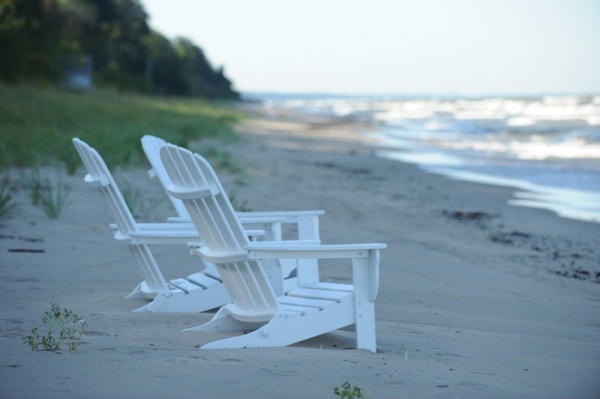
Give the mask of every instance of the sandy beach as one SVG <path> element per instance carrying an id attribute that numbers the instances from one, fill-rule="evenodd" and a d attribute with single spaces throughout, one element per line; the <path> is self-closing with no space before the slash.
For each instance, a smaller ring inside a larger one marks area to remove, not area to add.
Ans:
<path id="1" fill-rule="evenodd" d="M 376 145 L 365 133 L 376 128 L 353 121 L 291 115 L 255 113 L 238 127 L 240 140 L 224 143 L 214 141 L 190 144 L 190 149 L 202 153 L 203 148 L 219 146 L 244 172 L 217 170 L 224 184 L 244 206 L 256 211 L 322 209 L 321 238 L 324 243 L 383 242 L 379 295 L 376 303 L 377 353 L 353 349 L 353 333 L 336 331 L 284 348 L 228 350 L 200 350 L 199 345 L 218 339 L 216 335 L 181 331 L 210 320 L 211 314 L 132 313 L 146 302 L 141 299 L 123 299 L 142 278 L 128 248 L 114 241 L 108 226 L 111 221 L 100 193 L 83 184 L 83 167 L 73 177 L 51 167 L 40 172 L 72 187 L 68 206 L 60 218 L 52 221 L 31 204 L 25 191 L 17 193 L 22 215 L 0 225 L 0 299 L 3 305 L 0 320 L 0 398 L 334 398 L 333 388 L 346 382 L 362 388 L 367 398 L 596 398 L 600 397 L 600 224 L 558 218 L 550 211 L 506 205 L 513 191 L 509 188 L 456 181 L 421 171 L 414 166 L 374 156 Z M 34 327 L 42 327 L 41 320 L 51 301 L 58 301 L 86 320 L 88 329 L 77 354 L 32 351 L 21 339 Z M 118 181 L 145 194 L 138 204 L 141 221 L 162 221 L 173 213 L 162 188 L 141 169 L 113 171 Z M 153 246 L 166 278 L 184 277 L 202 266 L 185 246 Z M 340 270 L 325 270 L 323 278 L 337 278 Z M 11 170 L 11 179 L 19 180 L 19 171 Z"/>

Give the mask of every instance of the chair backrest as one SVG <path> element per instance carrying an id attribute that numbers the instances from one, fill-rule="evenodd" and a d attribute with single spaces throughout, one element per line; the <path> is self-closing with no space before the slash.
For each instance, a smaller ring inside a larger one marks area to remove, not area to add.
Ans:
<path id="1" fill-rule="evenodd" d="M 278 309 L 276 297 L 268 278 L 260 262 L 248 259 L 248 253 L 245 249 L 249 242 L 240 222 L 216 174 L 210 164 L 198 154 L 194 154 L 186 149 L 167 144 L 160 151 L 161 158 L 171 182 L 166 189 L 168 193 L 182 200 L 191 219 L 203 240 L 204 246 L 199 249 L 199 253 L 206 259 L 216 264 L 233 303 L 233 311 L 238 310 L 246 317 L 258 321 L 267 321 Z"/>
<path id="2" fill-rule="evenodd" d="M 129 209 L 121 192 L 115 182 L 111 173 L 102 158 L 96 150 L 83 141 L 77 138 L 73 138 L 72 142 L 80 156 L 88 173 L 85 177 L 85 182 L 91 185 L 99 186 L 106 199 L 115 222 L 121 234 L 126 235 L 128 232 L 137 230 L 137 225 L 134 218 Z"/>
<path id="3" fill-rule="evenodd" d="M 163 187 L 168 187 L 171 183 L 170 179 L 160 158 L 160 149 L 168 143 L 161 138 L 149 135 L 144 135 L 141 140 L 143 149 L 147 158 L 153 168 L 149 173 L 152 177 L 156 176 L 159 180 Z M 189 220 L 189 215 L 181 200 L 169 195 L 168 197 L 180 218 L 184 220 Z"/>
<path id="4" fill-rule="evenodd" d="M 83 181 L 89 184 L 100 188 L 107 202 L 118 230 L 115 234 L 115 238 L 126 240 L 130 238 L 128 232 L 138 231 L 136 222 L 110 172 L 103 159 L 96 150 L 83 141 L 74 137 L 72 141 L 88 172 Z M 144 244 L 129 245 L 129 247 L 137 259 L 141 266 L 141 271 L 145 281 L 150 290 L 157 292 L 168 292 L 169 288 L 148 246 Z"/>

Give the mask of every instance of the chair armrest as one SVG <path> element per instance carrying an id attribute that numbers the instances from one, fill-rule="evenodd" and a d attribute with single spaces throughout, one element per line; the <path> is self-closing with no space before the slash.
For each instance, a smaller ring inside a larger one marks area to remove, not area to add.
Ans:
<path id="1" fill-rule="evenodd" d="M 96 187 L 105 186 L 109 184 L 108 180 L 104 177 L 97 178 L 93 177 L 92 177 L 89 173 L 84 176 L 84 183 L 89 186 Z"/>
<path id="2" fill-rule="evenodd" d="M 286 221 L 286 218 L 282 217 L 265 216 L 255 217 L 248 217 L 242 216 L 244 217 L 239 217 L 239 221 L 244 225 L 257 224 L 255 225 L 261 224 L 261 225 L 277 223 L 282 223 Z"/>
<path id="3" fill-rule="evenodd" d="M 284 243 L 280 244 L 269 242 L 253 242 L 245 248 L 248 250 L 248 259 L 341 259 L 352 259 L 353 281 L 356 289 L 362 292 L 371 302 L 375 302 L 379 287 L 379 269 L 380 257 L 379 250 L 387 248 L 386 244 L 377 243 L 367 244 L 323 245 L 305 245 L 285 246 Z"/>
<path id="4" fill-rule="evenodd" d="M 281 225 L 286 224 L 290 224 L 295 225 L 297 233 L 297 238 L 302 240 L 307 239 L 319 239 L 320 234 L 319 229 L 319 217 L 325 213 L 323 210 L 310 210 L 308 211 L 284 211 L 262 212 L 248 212 L 238 213 L 238 217 L 245 218 L 253 217 L 252 218 L 270 217 L 283 218 L 284 220 L 280 222 L 278 227 L 273 224 L 272 233 L 273 231 L 273 239 L 278 240 L 283 240 L 282 230 Z"/>
<path id="5" fill-rule="evenodd" d="M 168 222 L 164 223 L 137 223 L 136 225 L 139 230 L 144 231 L 186 231 L 184 230 L 196 231 L 195 226 L 191 222 L 183 223 L 171 223 Z"/>
<path id="6" fill-rule="evenodd" d="M 195 231 L 195 227 L 191 222 L 183 223 L 174 223 L 166 222 L 164 223 L 136 223 L 136 227 L 141 231 L 172 231 L 191 230 Z M 109 228 L 113 230 L 118 230 L 119 228 L 116 223 L 109 224 Z"/>
<path id="7" fill-rule="evenodd" d="M 303 248 L 312 247 L 320 247 L 320 240 L 316 239 L 308 239 L 304 240 L 297 240 L 275 241 L 265 241 L 253 242 L 248 246 L 245 249 L 250 251 L 255 250 L 261 250 L 263 249 L 276 251 L 280 249 L 288 249 L 288 247 L 296 248 L 299 246 Z"/>
<path id="8" fill-rule="evenodd" d="M 325 259 L 348 258 L 361 258 L 368 257 L 371 250 L 378 250 L 387 248 L 386 244 L 377 243 L 361 244 L 319 245 L 310 244 L 310 240 L 299 240 L 297 245 L 289 245 L 296 241 L 285 241 L 251 242 L 245 249 L 249 251 L 249 259 L 285 258 L 292 259 Z"/>
<path id="9" fill-rule="evenodd" d="M 129 241 L 133 244 L 187 244 L 191 242 L 199 242 L 200 238 L 197 231 L 187 230 L 173 230 L 169 231 L 165 230 L 159 231 L 154 231 L 150 230 L 129 232 L 127 234 L 123 234 L 120 230 L 117 230 L 114 235 L 115 239 Z"/>
<path id="10" fill-rule="evenodd" d="M 272 234 L 272 239 L 279 239 L 283 240 L 281 224 L 297 224 L 298 239 L 319 239 L 319 216 L 324 214 L 325 212 L 321 210 L 310 210 L 308 211 L 283 211 L 261 212 L 238 212 L 237 214 L 242 224 L 245 228 L 261 228 L 269 230 Z M 176 223 L 189 223 L 190 219 L 179 217 L 169 217 L 166 221 Z"/>
<path id="11" fill-rule="evenodd" d="M 136 235 L 140 236 L 144 235 L 151 236 L 172 235 L 178 235 L 183 236 L 198 237 L 198 233 L 195 227 L 192 223 L 137 223 L 136 226 L 138 230 L 130 234 L 131 236 Z M 245 229 L 246 234 L 250 237 L 263 236 L 266 232 L 261 229 Z M 114 230 L 118 230 L 117 224 L 111 224 L 110 227 Z"/>
<path id="12" fill-rule="evenodd" d="M 135 244 L 189 244 L 191 241 L 196 246 L 202 245 L 197 230 L 185 229 L 178 229 L 168 230 L 170 229 L 152 230 L 147 229 L 128 232 L 127 234 L 123 234 L 120 230 L 116 230 L 114 234 L 115 239 L 120 240 L 130 240 Z M 265 234 L 264 230 L 245 230 L 245 233 L 250 237 L 257 237 Z"/>
<path id="13" fill-rule="evenodd" d="M 325 211 L 321 210 L 308 210 L 306 211 L 275 211 L 253 212 L 237 212 L 238 217 L 243 218 L 256 218 L 267 217 L 284 218 L 283 223 L 294 223 L 298 222 L 298 219 L 302 217 L 307 217 L 320 216 L 325 214 Z"/>
<path id="14" fill-rule="evenodd" d="M 289 217 L 285 216 L 270 215 L 265 212 L 264 214 L 248 215 L 245 213 L 241 214 L 239 219 L 242 224 L 260 224 L 283 223 L 289 223 Z M 180 223 L 182 224 L 191 223 L 191 219 L 183 217 L 168 217 L 167 219 L 168 223 Z"/>

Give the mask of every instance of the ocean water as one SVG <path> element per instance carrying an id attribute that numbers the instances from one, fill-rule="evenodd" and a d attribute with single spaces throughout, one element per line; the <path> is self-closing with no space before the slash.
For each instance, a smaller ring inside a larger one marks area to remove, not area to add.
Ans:
<path id="1" fill-rule="evenodd" d="M 287 109 L 295 112 L 352 118 L 374 124 L 373 130 L 364 133 L 377 138 L 379 144 L 387 149 L 376 152 L 378 156 L 415 164 L 427 171 L 444 175 L 450 178 L 502 185 L 517 188 L 516 193 L 509 203 L 516 206 L 526 206 L 548 209 L 564 217 L 600 223 L 600 95 L 594 96 L 549 96 L 514 98 L 503 97 L 489 98 L 395 98 L 306 96 L 302 98 L 286 97 L 262 97 L 264 107 L 275 110 Z"/>

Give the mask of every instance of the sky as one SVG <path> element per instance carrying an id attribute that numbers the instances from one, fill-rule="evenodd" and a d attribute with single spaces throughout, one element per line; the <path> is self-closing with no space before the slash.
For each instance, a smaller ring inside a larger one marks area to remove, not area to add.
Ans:
<path id="1" fill-rule="evenodd" d="M 223 67 L 226 75 L 239 92 L 431 95 L 600 94 L 600 0 L 198 0 L 140 0 L 148 13 L 151 27 L 169 38 L 186 37 L 200 47 L 214 67 Z"/>

